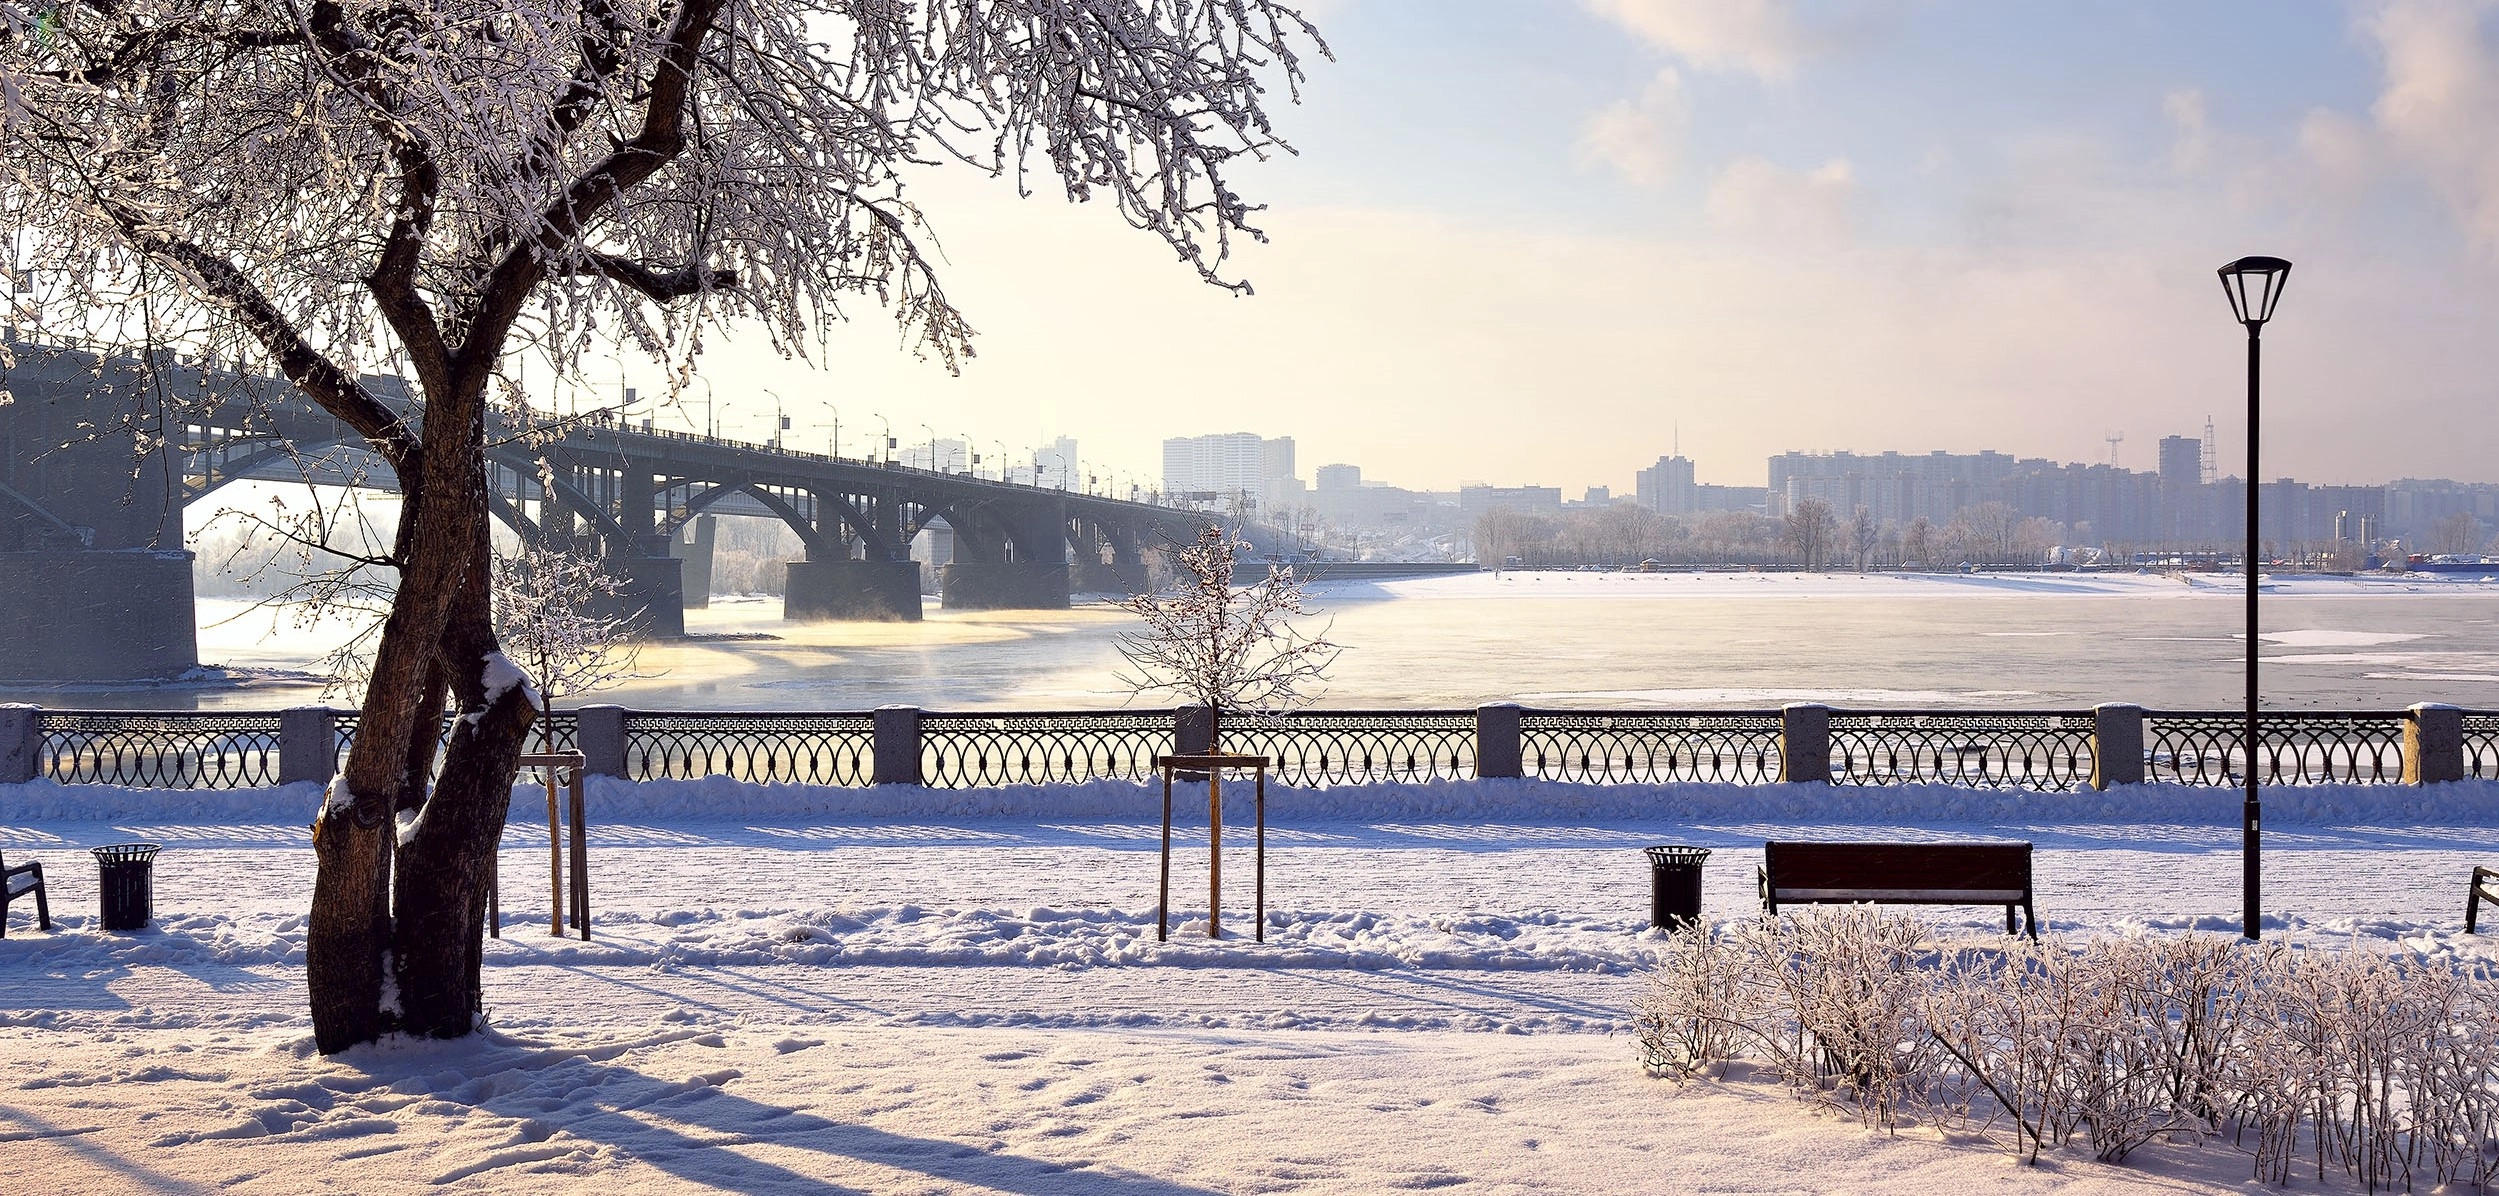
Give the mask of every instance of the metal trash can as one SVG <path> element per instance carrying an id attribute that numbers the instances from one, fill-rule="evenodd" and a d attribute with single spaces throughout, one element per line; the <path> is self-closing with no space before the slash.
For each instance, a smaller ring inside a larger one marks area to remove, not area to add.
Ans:
<path id="1" fill-rule="evenodd" d="M 1645 849 L 1650 863 L 1652 887 L 1651 918 L 1653 927 L 1670 930 L 1698 922 L 1701 909 L 1702 866 L 1710 853 L 1710 849 L 1688 846 L 1652 846 Z"/>
<path id="2" fill-rule="evenodd" d="M 98 863 L 102 928 L 111 931 L 137 930 L 146 927 L 152 918 L 152 863 L 161 848 L 155 844 L 134 843 L 110 845 L 90 849 Z"/>

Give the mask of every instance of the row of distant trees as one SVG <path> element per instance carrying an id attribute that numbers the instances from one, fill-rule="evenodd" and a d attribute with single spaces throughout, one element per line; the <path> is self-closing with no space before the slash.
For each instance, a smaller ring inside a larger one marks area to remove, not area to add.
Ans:
<path id="1" fill-rule="evenodd" d="M 2009 564 L 2041 561 L 2052 547 L 2067 542 L 2067 527 L 2053 520 L 2020 517 L 2007 503 L 1991 502 L 1964 509 L 1941 525 L 1921 516 L 1905 525 L 1876 520 L 1862 505 L 1844 518 L 1826 501 L 1808 498 L 1779 518 L 1748 511 L 1716 511 L 1676 517 L 1626 503 L 1550 516 L 1494 511 L 1479 517 L 1473 530 L 1477 559 L 1490 565 L 1514 561 L 1525 567 L 1580 565 L 1625 566 L 1650 561 L 1668 565 L 1800 565 L 1805 568 L 1951 568 L 1964 564 Z"/>
<path id="2" fill-rule="evenodd" d="M 2234 556 L 2238 540 L 2158 545 L 2102 540 L 2087 523 L 2073 526 L 2042 517 L 2025 517 L 2004 501 L 1991 501 L 1962 508 L 1940 524 L 1922 515 L 1905 523 L 1878 519 L 1862 504 L 1844 515 L 1826 500 L 1808 498 L 1778 518 L 1747 511 L 1706 512 L 1688 516 L 1665 515 L 1631 504 L 1566 511 L 1556 517 L 1495 510 L 1479 517 L 1473 529 L 1476 560 L 1489 565 L 1622 567 L 1650 561 L 1669 566 L 1783 565 L 1815 570 L 1929 570 L 2042 564 L 2056 547 L 2090 546 L 2105 560 L 2129 561 L 2154 550 Z M 2293 558 L 2327 568 L 2358 569 L 2363 550 L 2355 544 L 2268 543 L 2261 548 L 2269 559 Z M 2470 552 L 2485 546 L 2480 525 L 2468 514 L 2458 514 L 2434 526 L 2421 551 Z"/>

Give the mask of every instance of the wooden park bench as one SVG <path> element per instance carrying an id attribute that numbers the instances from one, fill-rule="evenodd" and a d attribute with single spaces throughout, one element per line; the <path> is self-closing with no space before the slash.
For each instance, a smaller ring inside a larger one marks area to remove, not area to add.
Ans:
<path id="1" fill-rule="evenodd" d="M 2016 932 L 2015 910 L 2020 909 L 2032 939 L 2038 938 L 2032 886 L 2032 844 L 2024 843 L 1860 843 L 1767 841 L 1757 883 L 1766 914 L 1775 914 L 1781 904 L 1839 904 L 2004 905 L 2009 935 Z"/>
<path id="2" fill-rule="evenodd" d="M 2468 886 L 2468 899 L 2465 930 L 2468 934 L 2477 933 L 2478 907 L 2481 902 L 2488 901 L 2499 903 L 2499 870 L 2477 866 L 2473 870 Z"/>
<path id="3" fill-rule="evenodd" d="M 0 859 L 0 937 L 5 937 L 8 905 L 30 893 L 35 899 L 39 929 L 50 932 L 47 897 L 40 863 L 31 862 L 11 867 Z"/>

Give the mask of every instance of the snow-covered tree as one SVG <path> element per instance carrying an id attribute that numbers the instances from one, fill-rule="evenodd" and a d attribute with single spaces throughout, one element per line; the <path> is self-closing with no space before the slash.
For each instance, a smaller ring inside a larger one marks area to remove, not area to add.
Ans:
<path id="1" fill-rule="evenodd" d="M 633 625 L 640 611 L 617 610 L 624 583 L 604 570 L 599 558 L 524 545 L 518 555 L 497 558 L 493 600 L 496 629 L 507 651 L 532 672 L 540 696 L 540 714 L 551 714 L 556 700 L 612 687 L 635 677 L 641 644 Z M 551 729 L 542 735 L 542 746 L 552 751 Z"/>
<path id="2" fill-rule="evenodd" d="M 1258 235 L 1232 167 L 1287 148 L 1270 126 L 1270 88 L 1297 88 L 1316 31 L 1276 0 L 0 0 L 0 231 L 9 243 L 8 321 L 46 337 L 119 353 L 175 349 L 274 371 L 361 437 L 397 478 L 400 518 L 382 565 L 398 574 L 350 755 L 316 821 L 317 876 L 306 955 L 316 1044 L 332 1052 L 393 1029 L 452 1037 L 476 1028 L 486 875 L 529 724 L 528 686 L 493 629 L 486 445 L 489 401 L 516 401 L 506 365 L 525 349 L 571 375 L 588 349 L 622 341 L 688 377 L 705 332 L 736 318 L 796 354 L 855 297 L 884 305 L 916 352 L 952 366 L 969 353 L 970 326 L 944 291 L 905 173 L 957 164 L 1106 204 L 1218 286 L 1235 237 Z M 421 407 L 404 413 L 367 387 L 361 371 L 383 366 L 410 376 Z M 447 701 L 463 712 L 430 785 L 433 739 Z M 395 813 L 422 809 L 415 834 L 394 841 Z"/>
<path id="3" fill-rule="evenodd" d="M 1143 621 L 1144 627 L 1120 636 L 1116 645 L 1132 670 L 1120 677 L 1136 693 L 1168 692 L 1188 704 L 1206 707 L 1210 715 L 1210 750 L 1221 751 L 1222 717 L 1228 712 L 1256 715 L 1281 712 L 1308 701 L 1341 649 L 1323 636 L 1303 633 L 1291 620 L 1311 612 L 1289 566 L 1273 566 L 1255 585 L 1234 586 L 1234 568 L 1242 543 L 1226 530 L 1210 528 L 1178 553 L 1181 565 L 1174 589 L 1136 596 L 1119 605 Z"/>

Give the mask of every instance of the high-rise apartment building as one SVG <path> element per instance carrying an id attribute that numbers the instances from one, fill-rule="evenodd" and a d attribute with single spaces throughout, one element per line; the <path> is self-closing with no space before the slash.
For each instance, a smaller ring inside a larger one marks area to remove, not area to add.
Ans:
<path id="1" fill-rule="evenodd" d="M 2192 487 L 2202 483 L 2202 443 L 2197 437 L 2183 436 L 2171 436 L 2160 439 L 2158 449 L 2158 473 L 2164 484 L 2176 487 Z"/>
<path id="2" fill-rule="evenodd" d="M 1636 472 L 1635 497 L 1640 505 L 1662 514 L 1690 514 L 1698 510 L 1694 465 L 1690 459 L 1676 455 L 1660 457 L 1653 467 Z"/>
<path id="3" fill-rule="evenodd" d="M 1271 507 L 1298 500 L 1304 487 L 1294 475 L 1294 443 L 1290 437 L 1268 439 L 1246 432 L 1166 439 L 1164 443 L 1163 477 L 1166 490 L 1174 493 L 1211 495 L 1218 502 L 1233 502 L 1245 497 Z"/>

